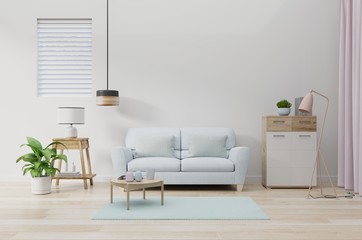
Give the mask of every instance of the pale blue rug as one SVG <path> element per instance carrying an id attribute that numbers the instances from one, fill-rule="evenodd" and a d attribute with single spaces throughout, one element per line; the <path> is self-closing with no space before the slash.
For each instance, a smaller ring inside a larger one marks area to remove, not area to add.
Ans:
<path id="1" fill-rule="evenodd" d="M 170 197 L 166 196 L 164 206 L 160 206 L 160 197 L 150 197 L 143 201 L 142 197 L 131 197 L 130 206 L 130 210 L 126 210 L 126 203 L 125 198 L 121 199 L 115 199 L 113 204 L 107 203 L 98 211 L 92 219 L 97 220 L 268 220 L 269 218 L 257 204 L 249 197 Z"/>

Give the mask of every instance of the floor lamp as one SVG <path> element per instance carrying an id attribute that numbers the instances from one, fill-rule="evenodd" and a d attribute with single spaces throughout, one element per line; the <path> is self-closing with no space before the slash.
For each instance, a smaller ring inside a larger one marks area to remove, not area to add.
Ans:
<path id="1" fill-rule="evenodd" d="M 318 168 L 319 172 L 319 175 L 321 175 L 321 163 L 322 163 L 325 169 L 334 192 L 334 195 L 325 195 L 323 192 L 323 186 L 321 181 L 319 181 L 320 187 L 321 196 L 323 197 L 330 198 L 337 198 L 337 194 L 329 173 L 325 162 L 322 156 L 320 151 L 321 143 L 323 135 L 326 118 L 329 104 L 329 98 L 313 90 L 311 90 L 303 99 L 299 107 L 299 111 L 307 113 L 311 113 L 312 112 L 313 102 L 313 94 L 316 94 L 326 99 L 327 101 L 327 105 L 325 111 L 321 133 L 318 141 L 316 157 L 310 184 L 307 199 L 311 196 L 314 197 L 309 193 L 311 192 L 312 184 L 315 173 L 315 172 Z M 318 185 L 318 180 L 317 183 Z"/>

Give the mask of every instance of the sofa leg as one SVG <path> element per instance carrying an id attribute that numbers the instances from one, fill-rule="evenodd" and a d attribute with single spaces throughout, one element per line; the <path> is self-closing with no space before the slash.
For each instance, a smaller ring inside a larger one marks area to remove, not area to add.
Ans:
<path id="1" fill-rule="evenodd" d="M 236 187 L 236 191 L 241 192 L 243 188 L 243 184 L 237 184 Z"/>

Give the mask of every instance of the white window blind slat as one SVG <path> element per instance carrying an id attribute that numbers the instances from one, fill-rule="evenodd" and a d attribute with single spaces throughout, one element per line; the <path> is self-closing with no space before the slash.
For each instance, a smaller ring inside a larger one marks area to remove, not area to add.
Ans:
<path id="1" fill-rule="evenodd" d="M 38 66 L 37 70 L 38 74 L 37 87 L 38 96 L 42 97 L 87 96 L 92 96 L 92 19 L 38 19 L 37 24 L 37 33 L 38 37 L 37 46 L 38 56 L 37 60 Z"/>
<path id="2" fill-rule="evenodd" d="M 91 80 L 85 80 L 87 79 L 81 80 L 79 80 L 75 82 L 72 80 L 63 79 L 61 80 L 57 79 L 53 79 L 51 80 L 42 80 L 41 83 L 42 81 L 42 86 L 46 85 L 47 84 L 87 84 L 91 83 Z"/>

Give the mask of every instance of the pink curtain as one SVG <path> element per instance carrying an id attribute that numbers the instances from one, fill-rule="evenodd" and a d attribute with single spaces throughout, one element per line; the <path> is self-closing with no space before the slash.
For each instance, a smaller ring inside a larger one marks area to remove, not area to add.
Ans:
<path id="1" fill-rule="evenodd" d="M 362 105 L 361 73 L 362 69 L 361 61 L 362 41 L 361 31 L 362 23 L 362 0 L 340 0 L 340 38 L 339 61 L 339 101 L 338 158 L 338 186 L 362 194 L 362 113 L 361 109 Z"/>

